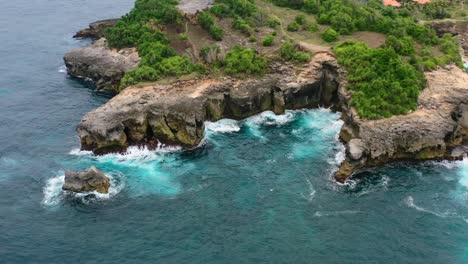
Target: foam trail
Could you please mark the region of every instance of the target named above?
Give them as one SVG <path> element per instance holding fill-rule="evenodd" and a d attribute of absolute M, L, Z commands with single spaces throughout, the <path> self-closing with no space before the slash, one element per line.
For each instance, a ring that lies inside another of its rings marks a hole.
<path fill-rule="evenodd" d="M 310 202 L 314 199 L 316 192 L 316 191 L 313 186 L 311 182 L 308 178 L 305 178 L 307 185 L 308 185 L 309 193 L 305 195 L 304 193 L 301 193 L 302 197 L 306 199 L 306 200 Z"/>
<path fill-rule="evenodd" d="M 316 211 L 314 214 L 315 217 L 330 216 L 350 215 L 361 213 L 363 213 L 363 211 L 355 210 L 345 210 L 341 211 L 336 211 L 328 212 Z"/>
<path fill-rule="evenodd" d="M 440 213 L 424 208 L 419 206 L 415 204 L 414 199 L 412 196 L 408 196 L 405 200 L 405 203 L 408 207 L 416 209 L 418 211 L 424 212 L 430 214 L 443 218 L 449 217 L 451 216 L 453 217 L 454 215 L 449 213 L 449 212 L 444 213 Z"/>

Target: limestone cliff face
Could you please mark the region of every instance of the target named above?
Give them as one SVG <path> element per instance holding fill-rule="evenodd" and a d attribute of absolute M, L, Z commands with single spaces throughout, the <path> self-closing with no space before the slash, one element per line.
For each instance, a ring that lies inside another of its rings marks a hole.
<path fill-rule="evenodd" d="M 468 133 L 467 134 L 468 74 L 456 67 L 451 67 L 427 73 L 429 86 L 421 92 L 419 99 L 419 106 L 417 110 L 409 114 L 385 119 L 372 121 L 360 119 L 355 111 L 347 103 L 343 105 L 345 123 L 340 135 L 342 140 L 347 143 L 347 152 L 346 159 L 335 176 L 338 181 L 343 182 L 352 174 L 362 168 L 382 165 L 388 162 L 401 160 L 452 159 L 461 158 L 464 154 L 463 149 L 457 147 L 467 143 Z M 341 89 L 340 94 L 342 98 L 349 97 L 349 93 Z M 342 102 L 349 102 L 349 100 L 342 100 Z"/>
<path fill-rule="evenodd" d="M 159 142 L 170 144 L 178 144 L 189 148 L 197 146 L 200 142 L 204 135 L 204 121 L 217 121 L 222 118 L 242 119 L 270 109 L 279 115 L 287 109 L 314 108 L 320 106 L 330 106 L 337 102 L 337 92 L 339 84 L 342 80 L 342 75 L 334 57 L 326 53 L 321 53 L 314 56 L 310 64 L 298 70 L 292 68 L 283 68 L 281 73 L 269 74 L 259 79 L 238 80 L 232 79 L 216 80 L 208 79 L 196 80 L 167 85 L 160 85 L 145 87 L 130 87 L 126 89 L 103 106 L 87 114 L 81 122 L 78 128 L 78 132 L 81 139 L 82 149 L 91 150 L 97 154 L 101 154 L 117 151 L 124 151 L 129 145 L 143 145 L 154 146 Z"/>
<path fill-rule="evenodd" d="M 140 59 L 137 51 L 133 48 L 129 48 L 118 50 L 113 50 L 109 49 L 104 38 L 101 38 L 89 46 L 73 49 L 64 56 L 64 60 L 69 74 L 76 77 L 91 80 L 99 91 L 104 89 L 116 91 L 121 78 L 124 76 L 125 72 L 138 66 Z"/>

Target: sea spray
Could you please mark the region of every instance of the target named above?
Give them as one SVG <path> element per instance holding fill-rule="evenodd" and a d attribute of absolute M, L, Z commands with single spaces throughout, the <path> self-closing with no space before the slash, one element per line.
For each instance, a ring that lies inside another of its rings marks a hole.
<path fill-rule="evenodd" d="M 60 204 L 67 196 L 78 200 L 83 203 L 88 203 L 91 201 L 97 201 L 110 199 L 116 195 L 121 192 L 125 185 L 123 178 L 118 172 L 112 173 L 113 174 L 106 173 L 106 176 L 109 177 L 111 185 L 107 194 L 100 193 L 96 191 L 91 192 L 77 193 L 61 190 L 65 180 L 65 176 L 63 171 L 56 174 L 58 175 L 47 180 L 46 185 L 43 189 L 43 197 L 42 204 L 46 206 L 54 206 Z"/>

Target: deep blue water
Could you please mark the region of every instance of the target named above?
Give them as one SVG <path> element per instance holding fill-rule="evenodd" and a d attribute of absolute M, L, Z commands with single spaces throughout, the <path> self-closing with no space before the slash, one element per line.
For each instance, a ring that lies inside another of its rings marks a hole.
<path fill-rule="evenodd" d="M 89 43 L 71 39 L 74 32 L 95 20 L 119 16 L 130 10 L 133 0 L 88 0 L 19 0 L 1 2 L 0 15 L 0 263 L 308 263 L 468 263 L 468 160 L 453 163 L 443 162 L 430 162 L 419 164 L 397 164 L 361 173 L 360 177 L 341 187 L 329 178 L 341 159 L 343 148 L 336 138 L 340 127 L 339 114 L 325 109 L 290 112 L 282 116 L 265 113 L 240 122 L 225 120 L 207 125 L 207 136 L 203 145 L 192 152 L 164 148 L 154 151 L 131 149 L 127 155 L 109 155 L 98 158 L 79 150 L 75 127 L 86 112 L 101 105 L 109 99 L 64 74 L 62 56 L 67 50 Z M 64 194 L 61 190 L 64 169 L 82 169 L 94 164 L 112 177 L 113 187 L 110 195 L 89 197 Z"/>

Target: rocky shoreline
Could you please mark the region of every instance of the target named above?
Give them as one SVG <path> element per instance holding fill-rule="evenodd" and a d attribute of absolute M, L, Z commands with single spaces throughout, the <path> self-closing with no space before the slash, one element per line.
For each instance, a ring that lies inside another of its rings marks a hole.
<path fill-rule="evenodd" d="M 262 77 L 244 80 L 228 78 L 203 78 L 186 81 L 141 87 L 128 87 L 104 105 L 86 115 L 77 129 L 83 150 L 90 150 L 99 155 L 114 152 L 124 152 L 130 145 L 156 147 L 159 143 L 181 145 L 187 148 L 193 148 L 199 145 L 204 136 L 204 122 L 228 118 L 239 120 L 269 110 L 281 115 L 287 109 L 315 108 L 321 106 L 332 107 L 342 112 L 345 123 L 340 133 L 340 138 L 346 145 L 346 158 L 334 178 L 341 183 L 359 170 L 401 160 L 459 159 L 466 155 L 468 142 L 468 74 L 455 66 L 451 66 L 426 74 L 429 85 L 419 96 L 419 109 L 409 114 L 380 120 L 361 120 L 350 104 L 351 94 L 346 89 L 346 72 L 340 68 L 333 54 L 326 52 L 315 53 L 309 64 L 298 66 L 275 63 L 269 73 Z M 89 46 L 73 50 L 64 57 L 69 74 L 79 77 L 92 79 L 98 89 L 116 90 L 119 81 L 125 72 L 137 66 L 140 59 L 135 49 L 111 50 L 107 47 L 105 39 L 101 38 Z"/>
<path fill-rule="evenodd" d="M 280 67 L 281 73 L 266 74 L 263 78 L 243 80 L 226 78 L 221 80 L 211 79 L 200 79 L 176 83 L 168 85 L 158 85 L 143 87 L 131 87 L 127 88 L 104 105 L 86 115 L 81 122 L 78 129 L 83 150 L 90 150 L 97 154 L 119 151 L 125 151 L 128 146 L 135 145 L 143 145 L 154 146 L 159 143 L 180 145 L 190 148 L 196 147 L 204 137 L 204 122 L 228 118 L 239 120 L 269 110 L 281 115 L 287 109 L 316 108 L 320 106 L 332 106 L 338 102 L 338 87 L 342 80 L 342 75 L 334 57 L 326 53 L 320 53 L 315 55 L 311 63 L 298 70 L 291 66 Z"/>

